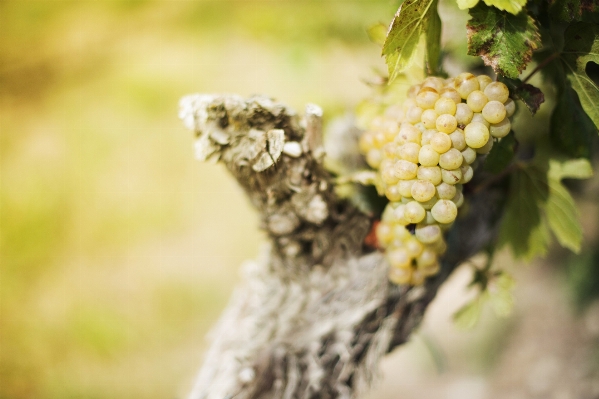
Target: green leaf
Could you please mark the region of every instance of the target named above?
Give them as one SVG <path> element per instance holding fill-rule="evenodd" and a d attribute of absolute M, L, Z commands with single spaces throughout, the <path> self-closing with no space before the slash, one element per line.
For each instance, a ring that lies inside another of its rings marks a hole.
<path fill-rule="evenodd" d="M 421 37 L 426 31 L 429 19 L 432 15 L 437 13 L 436 6 L 438 0 L 406 0 L 399 8 L 392 22 L 384 44 L 382 53 L 386 57 L 386 61 L 389 71 L 389 80 L 392 81 L 408 66 L 414 54 Z"/>
<path fill-rule="evenodd" d="M 470 329 L 475 326 L 480 317 L 484 301 L 487 299 L 485 295 L 477 295 L 477 297 L 472 300 L 459 309 L 453 316 L 453 320 L 457 327 L 465 330 Z"/>
<path fill-rule="evenodd" d="M 599 23 L 599 2 L 592 0 L 554 0 L 549 7 L 549 12 L 551 19 L 557 22 L 562 22 L 569 23 L 577 21 L 582 21 Z"/>
<path fill-rule="evenodd" d="M 578 210 L 574 201 L 567 189 L 563 186 L 559 180 L 549 179 L 549 195 L 545 210 L 548 222 L 551 229 L 560 244 L 576 253 L 580 252 L 580 247 L 582 239 L 582 229 L 580 225 Z"/>
<path fill-rule="evenodd" d="M 469 11 L 472 18 L 467 23 L 468 37 L 468 54 L 481 57 L 486 65 L 491 66 L 496 73 L 515 79 L 526 66 L 530 60 L 533 52 L 541 45 L 540 35 L 534 19 L 524 12 L 514 15 L 480 3 Z"/>
<path fill-rule="evenodd" d="M 368 35 L 370 40 L 376 44 L 383 46 L 386 38 L 387 30 L 387 26 L 382 23 L 378 23 L 369 27 L 367 30 Z"/>
<path fill-rule="evenodd" d="M 589 78 L 585 70 L 588 62 L 592 62 L 599 63 L 599 25 L 585 22 L 577 22 L 568 27 L 565 33 L 565 45 L 561 55 L 561 59 L 572 87 L 577 93 L 582 107 L 599 130 L 599 89 L 595 83 Z"/>
<path fill-rule="evenodd" d="M 522 101 L 531 113 L 533 115 L 538 111 L 542 103 L 544 103 L 545 99 L 544 95 L 540 89 L 527 83 L 524 83 L 519 79 L 500 78 L 502 79 L 498 79 L 508 86 L 510 93 L 510 95 L 513 99 Z"/>
<path fill-rule="evenodd" d="M 549 193 L 546 173 L 535 165 L 526 165 L 515 171 L 511 177 L 509 193 L 504 217 L 500 227 L 499 240 L 499 245 L 509 245 L 516 257 L 522 257 L 529 260 L 538 255 L 546 254 L 550 239 L 548 227 L 541 214 L 541 207 L 545 202 Z"/>
<path fill-rule="evenodd" d="M 437 0 L 435 1 L 431 8 L 433 11 L 429 13 L 426 29 L 426 60 L 427 72 L 428 74 L 437 76 L 440 74 L 441 60 L 441 19 L 437 11 Z"/>
<path fill-rule="evenodd" d="M 549 195 L 547 201 L 545 210 L 548 222 L 559 243 L 563 246 L 571 250 L 577 254 L 580 250 L 582 235 L 582 229 L 580 225 L 578 210 L 574 201 L 568 191 L 561 182 L 561 179 L 566 178 L 586 179 L 592 176 L 592 168 L 588 160 L 584 159 L 576 159 L 563 162 L 553 159 L 549 161 L 548 181 L 549 187 Z"/>
<path fill-rule="evenodd" d="M 505 169 L 512 161 L 514 157 L 514 149 L 516 142 L 513 132 L 511 132 L 499 142 L 494 145 L 486 159 L 484 165 L 484 170 L 494 174 L 499 173 Z"/>
<path fill-rule="evenodd" d="M 495 276 L 489 285 L 488 288 L 489 301 L 496 314 L 500 317 L 506 317 L 511 314 L 514 304 L 513 291 L 515 287 L 515 282 L 512 276 L 506 272 L 501 271 L 499 275 Z"/>
<path fill-rule="evenodd" d="M 460 9 L 463 10 L 467 9 L 472 8 L 478 4 L 479 0 L 457 0 L 457 4 Z"/>
<path fill-rule="evenodd" d="M 549 160 L 549 170 L 548 174 L 550 179 L 560 180 L 565 178 L 576 179 L 586 179 L 593 176 L 593 171 L 590 162 L 586 159 L 572 159 L 562 162 L 555 159 Z"/>
<path fill-rule="evenodd" d="M 566 87 L 558 92 L 557 102 L 551 116 L 550 132 L 550 137 L 555 147 L 572 157 L 590 157 L 594 138 L 597 133 L 597 130 L 593 122 L 582 108 L 578 97 L 575 91 L 570 87 Z"/>
<path fill-rule="evenodd" d="M 484 0 L 485 4 L 489 6 L 493 6 L 499 9 L 499 10 L 503 10 L 515 15 L 519 13 L 522 9 L 525 4 L 526 4 L 527 0 Z"/>

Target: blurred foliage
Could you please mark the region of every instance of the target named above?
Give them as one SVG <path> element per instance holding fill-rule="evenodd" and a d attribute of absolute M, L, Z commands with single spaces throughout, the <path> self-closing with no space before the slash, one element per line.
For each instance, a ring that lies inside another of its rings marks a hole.
<path fill-rule="evenodd" d="M 0 354 L 0 399 L 183 397 L 200 362 L 204 336 L 228 298 L 243 260 L 254 258 L 261 239 L 255 217 L 236 185 L 221 169 L 199 164 L 193 160 L 192 138 L 176 117 L 179 97 L 195 91 L 210 92 L 267 93 L 301 110 L 306 102 L 316 102 L 333 111 L 344 111 L 369 91 L 359 79 L 368 75 L 379 54 L 369 42 L 364 26 L 392 16 L 395 4 L 386 0 L 343 2 L 301 1 L 103 1 L 99 2 L 2 0 L 0 4 Z"/>

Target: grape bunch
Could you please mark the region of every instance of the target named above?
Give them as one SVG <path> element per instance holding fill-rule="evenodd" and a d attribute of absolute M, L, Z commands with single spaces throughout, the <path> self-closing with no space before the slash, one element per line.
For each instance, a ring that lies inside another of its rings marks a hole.
<path fill-rule="evenodd" d="M 369 166 L 377 170 L 377 188 L 389 201 L 376 228 L 376 235 L 379 246 L 385 249 L 385 255 L 390 265 L 389 280 L 396 284 L 421 285 L 427 277 L 437 274 L 439 270 L 439 257 L 447 250 L 443 233 L 452 225 L 464 200 L 461 187 L 472 179 L 477 156 L 489 153 L 494 143 L 507 135 L 511 129 L 510 118 L 515 110 L 515 103 L 509 97 L 509 90 L 505 84 L 494 81 L 487 75 L 475 76 L 470 73 L 463 73 L 454 78 L 427 77 L 422 83 L 411 87 L 403 104 L 389 106 L 383 115 L 372 121 L 370 129 L 361 136 L 359 146 Z"/>

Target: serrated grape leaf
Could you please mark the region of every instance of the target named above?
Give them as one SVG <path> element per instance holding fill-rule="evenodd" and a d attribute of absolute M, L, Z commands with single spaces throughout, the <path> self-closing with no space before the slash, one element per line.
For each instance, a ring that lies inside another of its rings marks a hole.
<path fill-rule="evenodd" d="M 499 173 L 505 169 L 512 161 L 514 157 L 514 149 L 516 142 L 513 132 L 511 132 L 499 142 L 494 145 L 486 159 L 484 165 L 484 170 L 494 174 Z"/>
<path fill-rule="evenodd" d="M 472 8 L 478 4 L 479 0 L 457 0 L 457 4 L 459 8 L 459 9 L 463 10 L 467 9 Z"/>
<path fill-rule="evenodd" d="M 485 4 L 489 6 L 493 6 L 499 9 L 499 10 L 503 10 L 515 15 L 519 13 L 522 9 L 525 4 L 526 4 L 527 0 L 484 0 Z"/>
<path fill-rule="evenodd" d="M 578 97 L 575 91 L 570 87 L 566 87 L 558 93 L 556 105 L 551 116 L 550 133 L 550 137 L 555 147 L 572 157 L 590 157 L 592 147 L 592 143 L 597 132 L 597 130 L 593 122 L 582 108 Z"/>
<path fill-rule="evenodd" d="M 382 23 L 378 23 L 369 27 L 367 30 L 368 35 L 370 40 L 376 44 L 383 46 L 386 38 L 387 30 L 387 26 Z"/>
<path fill-rule="evenodd" d="M 384 44 L 382 53 L 385 57 L 389 72 L 389 82 L 393 81 L 399 74 L 403 72 L 410 62 L 421 37 L 425 33 L 431 13 L 437 13 L 436 6 L 438 0 L 407 0 L 402 3 L 395 15 L 390 27 Z"/>
<path fill-rule="evenodd" d="M 538 255 L 545 255 L 550 241 L 550 234 L 546 223 L 541 214 L 541 208 L 547 199 L 549 191 L 546 172 L 533 165 L 527 165 L 515 171 L 511 176 L 510 187 L 505 214 L 501 224 L 499 236 L 499 245 L 509 245 L 516 257 L 521 257 L 529 260 Z"/>
<path fill-rule="evenodd" d="M 585 22 L 578 22 L 569 26 L 564 35 L 565 39 L 565 46 L 560 56 L 572 87 L 577 93 L 582 107 L 599 130 L 599 89 L 595 83 L 589 78 L 585 70 L 588 62 L 592 62 L 599 63 L 599 25 Z"/>
<path fill-rule="evenodd" d="M 533 115 L 538 111 L 541 105 L 545 101 L 545 97 L 542 91 L 538 88 L 528 83 L 524 83 L 519 79 L 500 78 L 499 80 L 508 86 L 510 93 L 510 95 L 513 99 L 522 101 L 531 113 Z"/>
<path fill-rule="evenodd" d="M 467 23 L 468 37 L 468 54 L 481 57 L 486 65 L 491 66 L 496 73 L 515 79 L 526 66 L 530 60 L 533 52 L 541 45 L 541 38 L 534 19 L 524 12 L 514 15 L 480 3 L 470 10 L 471 19 Z"/>
<path fill-rule="evenodd" d="M 569 23 L 576 21 L 582 21 L 599 23 L 599 3 L 595 0 L 556 0 L 550 3 L 549 13 L 553 21 Z"/>

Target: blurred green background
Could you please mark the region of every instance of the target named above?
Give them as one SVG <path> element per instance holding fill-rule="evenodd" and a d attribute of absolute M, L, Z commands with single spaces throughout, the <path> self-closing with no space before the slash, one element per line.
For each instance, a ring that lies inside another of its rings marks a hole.
<path fill-rule="evenodd" d="M 192 136 L 177 118 L 179 97 L 194 92 L 231 92 L 246 96 L 257 93 L 268 94 L 301 111 L 308 101 L 324 106 L 326 120 L 352 109 L 370 90 L 362 80 L 372 78 L 372 68 L 384 69 L 379 48 L 369 42 L 364 28 L 379 21 L 388 23 L 396 10 L 396 0 L 293 1 L 289 0 L 120 1 L 0 0 L 0 399 L 101 398 L 182 398 L 189 389 L 206 347 L 205 338 L 238 280 L 239 264 L 256 256 L 263 240 L 255 216 L 236 184 L 217 166 L 198 163 L 193 159 Z M 577 346 L 594 353 L 597 371 L 599 348 L 588 343 L 599 338 L 599 306 L 591 306 L 581 319 L 572 318 L 560 272 L 548 267 L 518 277 L 521 294 L 515 313 L 508 321 L 488 317 L 474 333 L 458 332 L 449 319 L 467 298 L 468 269 L 461 269 L 430 313 L 420 335 L 398 352 L 402 366 L 388 360 L 389 385 L 372 394 L 377 398 L 395 398 L 399 389 L 406 398 L 445 397 L 496 398 L 490 393 L 512 374 L 525 375 L 500 356 L 504 347 L 516 352 L 541 331 L 548 333 L 538 306 L 563 305 L 558 315 L 549 308 L 546 313 L 561 329 L 540 348 Z M 447 47 L 465 53 L 462 26 L 467 16 L 444 4 L 446 27 Z M 560 374 L 551 358 L 537 366 L 542 370 Z M 554 292 L 553 300 L 534 301 L 530 293 Z M 559 341 L 564 337 L 578 337 L 575 343 Z M 592 225 L 597 213 L 589 204 Z M 508 258 L 501 258 L 505 266 L 514 263 Z M 441 368 L 449 372 L 433 378 Z M 558 364 L 569 364 L 557 354 Z M 530 364 L 517 359 L 524 369 Z"/>
<path fill-rule="evenodd" d="M 118 1 L 2 0 L 0 8 L 0 398 L 164 398 L 184 396 L 200 363 L 207 331 L 221 311 L 238 279 L 239 264 L 256 256 L 263 238 L 258 231 L 257 219 L 239 189 L 220 167 L 198 163 L 193 157 L 192 136 L 177 118 L 179 97 L 194 92 L 230 92 L 248 96 L 255 93 L 269 94 L 301 111 L 307 101 L 321 104 L 330 116 L 351 109 L 369 90 L 359 79 L 369 77 L 372 65 L 381 65 L 378 48 L 370 43 L 364 30 L 368 24 L 391 18 L 395 10 L 389 1 Z"/>

